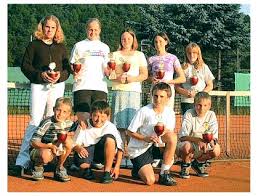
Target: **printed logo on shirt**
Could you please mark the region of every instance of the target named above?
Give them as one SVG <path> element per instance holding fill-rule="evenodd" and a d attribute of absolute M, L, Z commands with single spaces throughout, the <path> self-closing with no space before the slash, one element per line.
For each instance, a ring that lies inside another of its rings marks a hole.
<path fill-rule="evenodd" d="M 99 50 L 88 50 L 84 52 L 84 56 L 99 56 L 104 57 L 105 56 L 103 51 Z"/>

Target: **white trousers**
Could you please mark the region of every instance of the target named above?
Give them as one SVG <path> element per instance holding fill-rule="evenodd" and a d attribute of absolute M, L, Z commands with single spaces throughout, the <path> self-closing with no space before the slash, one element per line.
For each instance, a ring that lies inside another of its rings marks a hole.
<path fill-rule="evenodd" d="M 54 83 L 52 87 L 50 87 L 46 84 L 31 84 L 30 105 L 30 113 L 31 119 L 25 133 L 21 147 L 18 155 L 16 161 L 16 165 L 22 166 L 22 167 L 26 168 L 29 166 L 30 162 L 29 147 L 30 149 L 30 141 L 34 132 L 42 120 L 45 118 L 53 115 L 53 108 L 55 104 L 56 99 L 63 96 L 64 94 L 65 84 L 66 83 L 62 82 L 60 83 L 55 84 Z"/>

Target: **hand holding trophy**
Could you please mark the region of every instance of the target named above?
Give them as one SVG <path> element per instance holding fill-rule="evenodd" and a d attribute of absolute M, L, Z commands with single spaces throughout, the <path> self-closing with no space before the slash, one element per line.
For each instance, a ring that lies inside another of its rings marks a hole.
<path fill-rule="evenodd" d="M 47 72 L 48 76 L 55 80 L 57 78 L 58 74 L 58 73 L 53 70 L 56 68 L 56 63 L 55 62 L 51 62 L 48 67 L 49 67 L 49 71 Z M 53 83 L 51 83 L 47 85 L 47 87 L 54 88 Z"/>
<path fill-rule="evenodd" d="M 65 124 L 63 121 L 60 126 L 61 126 L 61 131 L 57 134 L 59 146 L 58 145 L 57 154 L 55 155 L 59 156 L 63 154 L 64 154 L 65 150 L 64 152 L 63 144 L 66 140 L 67 136 L 67 131 L 65 131 Z"/>
<path fill-rule="evenodd" d="M 112 80 L 117 79 L 116 72 L 115 73 L 116 64 L 115 59 L 113 57 L 113 53 L 109 53 L 109 57 L 110 61 L 108 62 L 108 66 L 111 70 L 111 72 L 109 76 L 109 79 Z"/>
<path fill-rule="evenodd" d="M 154 130 L 157 135 L 159 138 L 159 143 L 157 143 L 153 144 L 157 147 L 164 147 L 165 145 L 162 141 L 160 137 L 164 132 L 165 128 L 165 127 L 163 122 L 159 122 L 154 126 Z"/>

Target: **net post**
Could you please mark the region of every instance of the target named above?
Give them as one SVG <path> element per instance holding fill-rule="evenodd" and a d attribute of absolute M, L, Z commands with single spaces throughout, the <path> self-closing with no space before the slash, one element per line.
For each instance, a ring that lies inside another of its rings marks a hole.
<path fill-rule="evenodd" d="M 226 155 L 229 156 L 230 156 L 230 94 L 229 90 L 226 94 Z"/>

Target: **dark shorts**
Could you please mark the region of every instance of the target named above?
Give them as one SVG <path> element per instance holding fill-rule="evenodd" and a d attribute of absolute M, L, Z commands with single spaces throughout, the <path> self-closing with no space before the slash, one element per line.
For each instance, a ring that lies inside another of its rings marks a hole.
<path fill-rule="evenodd" d="M 114 136 L 110 134 L 106 134 L 108 135 L 104 135 L 97 144 L 86 147 L 85 148 L 88 152 L 89 153 L 88 157 L 84 158 L 80 158 L 78 154 L 78 153 L 75 152 L 74 157 L 74 161 L 75 165 L 79 167 L 81 164 L 85 163 L 92 164 L 93 161 L 104 164 L 104 150 L 105 142 L 107 138 L 111 138 L 115 140 L 116 143 L 116 141 Z"/>
<path fill-rule="evenodd" d="M 131 159 L 131 161 L 133 165 L 133 169 L 135 173 L 139 173 L 138 172 L 144 165 L 151 164 L 154 160 L 155 159 L 162 159 L 162 155 L 158 147 L 156 147 L 152 145 L 146 152 L 137 157 L 133 159 Z"/>
<path fill-rule="evenodd" d="M 94 101 L 99 100 L 107 101 L 107 93 L 103 92 L 104 91 L 88 90 L 78 90 L 73 93 L 73 97 L 74 107 L 82 103 L 88 103 L 90 107 L 91 105 Z"/>

